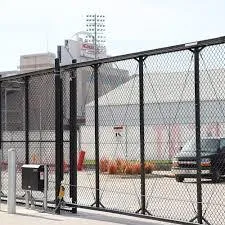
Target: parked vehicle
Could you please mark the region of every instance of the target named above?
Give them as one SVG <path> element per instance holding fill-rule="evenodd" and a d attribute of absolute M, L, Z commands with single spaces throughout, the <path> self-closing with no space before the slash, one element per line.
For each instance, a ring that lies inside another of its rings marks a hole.
<path fill-rule="evenodd" d="M 211 179 L 215 183 L 219 183 L 221 176 L 225 174 L 225 138 L 201 138 L 201 177 L 204 178 Z M 197 169 L 196 146 L 196 142 L 195 138 L 192 138 L 182 147 L 180 152 L 175 156 L 173 160 L 172 171 L 175 175 L 176 182 L 183 182 L 185 178 L 195 178 L 197 174 Z"/>

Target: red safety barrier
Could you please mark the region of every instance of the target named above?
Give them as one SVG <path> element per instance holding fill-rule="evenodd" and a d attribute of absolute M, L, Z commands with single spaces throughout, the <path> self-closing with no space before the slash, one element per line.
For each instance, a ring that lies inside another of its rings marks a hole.
<path fill-rule="evenodd" d="M 79 153 L 78 163 L 77 168 L 78 171 L 81 171 L 83 169 L 83 165 L 85 156 L 85 151 L 81 150 Z"/>

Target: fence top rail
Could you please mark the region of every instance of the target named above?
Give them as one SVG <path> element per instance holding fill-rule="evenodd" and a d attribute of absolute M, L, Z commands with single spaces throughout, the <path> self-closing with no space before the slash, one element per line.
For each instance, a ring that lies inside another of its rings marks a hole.
<path fill-rule="evenodd" d="M 96 64 L 110 63 L 118 61 L 122 61 L 137 58 L 141 56 L 147 57 L 150 56 L 163 54 L 175 52 L 180 51 L 189 50 L 198 47 L 205 47 L 215 45 L 224 44 L 225 42 L 225 36 L 221 36 L 216 38 L 199 41 L 188 43 L 177 45 L 155 49 L 144 51 L 115 56 L 93 60 L 88 61 L 79 63 L 66 65 L 61 67 L 61 68 L 65 70 L 69 70 L 77 68 L 92 66 Z M 48 69 L 47 69 L 35 71 L 24 73 L 20 73 L 12 76 L 4 77 L 0 78 L 0 82 L 14 79 L 18 79 L 31 76 L 40 76 L 51 73 L 54 73 L 55 69 L 54 68 L 50 68 Z"/>

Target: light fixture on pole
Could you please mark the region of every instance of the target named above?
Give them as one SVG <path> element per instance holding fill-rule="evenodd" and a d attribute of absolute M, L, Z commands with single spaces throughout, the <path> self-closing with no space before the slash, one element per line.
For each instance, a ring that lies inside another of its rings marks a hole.
<path fill-rule="evenodd" d="M 95 59 L 99 58 L 98 57 L 98 53 L 102 50 L 100 49 L 105 47 L 105 38 L 106 40 L 105 33 L 105 17 L 104 15 L 92 14 L 88 14 L 90 15 L 86 15 L 86 31 L 92 35 L 90 36 L 94 36 L 94 49 Z M 87 36 L 86 37 L 88 42 L 91 43 L 92 40 Z"/>

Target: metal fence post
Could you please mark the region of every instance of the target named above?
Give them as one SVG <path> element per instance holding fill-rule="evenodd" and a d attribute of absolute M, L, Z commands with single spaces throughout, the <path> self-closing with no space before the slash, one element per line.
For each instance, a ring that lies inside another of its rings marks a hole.
<path fill-rule="evenodd" d="M 60 177 L 62 182 L 63 178 L 64 170 L 63 164 L 64 166 L 64 139 L 63 134 L 64 130 L 63 123 L 63 105 L 64 107 L 63 102 L 63 80 L 60 75 L 60 108 L 59 106 L 60 110 L 60 132 L 59 130 L 60 134 Z"/>
<path fill-rule="evenodd" d="M 96 207 L 99 207 L 100 203 L 99 186 L 99 122 L 98 105 L 98 69 L 99 65 L 97 64 L 95 64 L 94 67 L 94 94 L 95 112 L 95 169 L 96 177 L 95 175 L 96 189 L 96 203 L 95 201 Z"/>
<path fill-rule="evenodd" d="M 139 56 L 138 58 L 134 58 L 138 61 L 139 67 L 139 121 L 140 141 L 140 153 L 141 173 L 141 204 L 140 209 L 139 209 L 135 212 L 138 213 L 140 212 L 145 215 L 146 213 L 150 215 L 151 215 L 146 208 L 146 204 L 145 187 L 145 149 L 144 124 L 144 82 L 143 77 L 144 75 L 143 70 L 144 60 L 148 57 L 144 56 Z"/>
<path fill-rule="evenodd" d="M 2 103 L 1 105 L 2 101 L 2 82 L 0 82 L 0 210 L 1 208 L 1 204 L 2 188 L 2 162 L 3 158 L 2 160 L 3 156 L 2 158 L 3 154 L 2 141 Z"/>
<path fill-rule="evenodd" d="M 29 77 L 25 77 L 25 150 L 26 148 L 25 163 L 28 164 L 29 164 Z"/>
<path fill-rule="evenodd" d="M 60 207 L 57 207 L 59 203 L 59 201 L 58 197 L 60 185 L 62 180 L 61 173 L 61 164 L 64 162 L 61 162 L 61 129 L 60 131 L 61 127 L 61 111 L 60 107 L 63 107 L 59 104 L 61 104 L 61 92 L 60 69 L 59 59 L 57 57 L 55 60 L 55 193 L 56 209 L 56 213 L 59 214 L 60 212 Z"/>
<path fill-rule="evenodd" d="M 196 135 L 196 148 L 197 168 L 197 219 L 199 224 L 202 224 L 202 219 L 203 221 L 202 214 L 202 193 L 201 174 L 201 132 L 200 128 L 201 124 L 200 117 L 200 98 L 199 71 L 199 48 L 197 47 L 195 48 L 194 49 L 194 64 L 195 84 L 195 115 Z"/>
<path fill-rule="evenodd" d="M 76 205 L 77 203 L 77 78 L 76 69 L 71 71 L 70 76 L 70 126 L 70 196 L 72 199 L 72 203 Z M 77 213 L 77 208 L 76 206 L 72 208 L 72 213 Z M 76 60 L 72 60 L 72 63 L 76 63 Z"/>
<path fill-rule="evenodd" d="M 144 214 L 145 214 L 146 210 L 145 199 L 145 155 L 144 130 L 144 92 L 143 73 L 143 63 L 144 61 L 143 56 L 140 56 L 139 59 L 139 102 L 140 106 L 139 111 L 140 115 L 139 120 L 140 118 L 140 152 L 141 170 L 141 213 Z"/>

